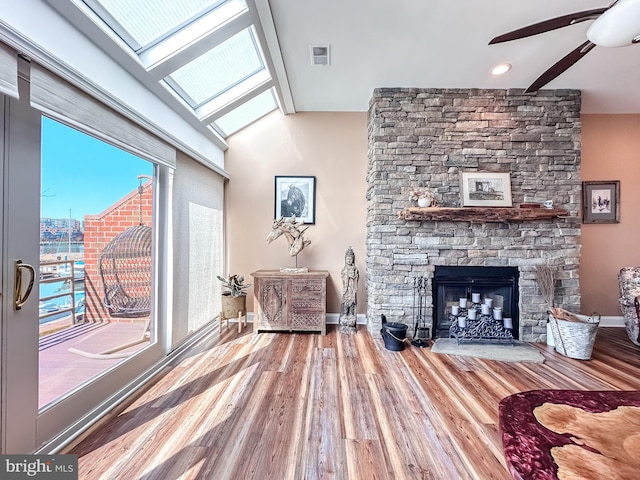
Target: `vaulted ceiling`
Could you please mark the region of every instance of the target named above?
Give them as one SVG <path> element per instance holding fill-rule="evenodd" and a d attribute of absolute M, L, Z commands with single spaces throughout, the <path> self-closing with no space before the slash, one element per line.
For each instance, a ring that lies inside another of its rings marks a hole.
<path fill-rule="evenodd" d="M 507 43 L 488 45 L 493 37 L 520 27 L 561 15 L 608 6 L 612 0 L 539 0 L 531 1 L 495 0 L 399 0 L 391 2 L 382 0 L 325 0 L 321 2 L 302 0 L 269 0 L 294 101 L 297 110 L 366 110 L 373 87 L 526 88 L 551 65 L 585 41 L 590 21 Z M 595 48 L 576 64 L 544 88 L 579 88 L 583 93 L 583 113 L 640 113 L 640 45 L 619 48 Z M 320 43 L 331 43 L 331 66 L 314 68 L 309 61 L 308 45 Z M 503 62 L 509 62 L 513 68 L 500 78 L 490 75 L 491 67 Z"/>
<path fill-rule="evenodd" d="M 167 101 L 183 115 L 208 127 L 223 138 L 278 106 L 286 113 L 301 111 L 366 111 L 372 90 L 377 87 L 466 88 L 527 88 L 545 70 L 584 41 L 591 20 L 507 43 L 488 45 L 494 36 L 560 15 L 610 6 L 605 0 L 538 0 L 534 1 L 490 0 L 326 0 L 315 2 L 304 0 L 48 0 L 55 7 L 145 84 L 163 85 Z M 640 113 L 640 91 L 637 80 L 640 73 L 640 45 L 617 48 L 597 47 L 543 88 L 582 90 L 584 113 Z M 513 66 L 505 75 L 493 76 L 489 70 L 503 61 Z M 328 57 L 311 58 L 315 47 L 327 47 Z"/>

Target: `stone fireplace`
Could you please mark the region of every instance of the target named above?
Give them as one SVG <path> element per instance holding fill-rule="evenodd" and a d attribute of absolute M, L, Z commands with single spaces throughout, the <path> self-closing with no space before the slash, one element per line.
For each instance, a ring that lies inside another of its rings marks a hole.
<path fill-rule="evenodd" d="M 424 277 L 432 283 L 437 266 L 514 267 L 518 272 L 518 318 L 517 337 L 526 341 L 544 341 L 546 332 L 546 308 L 535 281 L 535 266 L 540 265 L 557 266 L 559 279 L 556 288 L 556 304 L 572 311 L 580 311 L 579 281 L 580 229 L 579 211 L 581 191 L 580 166 L 580 92 L 572 90 L 541 91 L 536 94 L 524 94 L 520 90 L 434 89 L 391 88 L 374 90 L 369 109 L 368 137 L 369 141 L 367 236 L 367 307 L 368 327 L 374 335 L 379 334 L 382 313 L 392 322 L 403 322 L 412 327 L 414 323 L 414 286 L 416 277 Z M 408 192 L 417 187 L 425 187 L 434 192 L 440 206 L 460 207 L 460 175 L 461 171 L 510 172 L 513 205 L 549 201 L 569 212 L 560 218 L 491 221 L 450 217 L 437 220 L 404 220 L 398 213 L 412 204 Z M 426 302 L 426 317 L 433 321 L 435 300 L 432 295 Z M 425 291 L 434 292 L 431 283 Z"/>

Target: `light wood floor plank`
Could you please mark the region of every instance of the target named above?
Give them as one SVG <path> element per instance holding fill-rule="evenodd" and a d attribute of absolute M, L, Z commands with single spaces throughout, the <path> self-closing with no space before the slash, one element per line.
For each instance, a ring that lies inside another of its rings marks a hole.
<path fill-rule="evenodd" d="M 358 440 L 379 439 L 375 422 L 375 417 L 365 373 L 367 369 L 359 354 L 358 346 L 355 340 L 357 335 L 349 335 L 344 338 L 342 342 L 337 342 L 336 348 L 339 378 L 338 391 L 340 399 L 340 409 L 343 426 L 342 437 L 347 439 Z M 371 361 L 367 358 L 366 362 Z"/>
<path fill-rule="evenodd" d="M 394 480 L 394 477 L 389 475 L 385 467 L 383 450 L 378 440 L 346 440 L 346 474 L 345 478 L 358 479 L 385 480 Z"/>
<path fill-rule="evenodd" d="M 338 387 L 337 365 L 335 353 L 335 349 L 324 348 L 316 352 L 317 357 L 314 363 L 315 370 L 310 391 L 311 398 L 317 399 L 313 404 L 308 404 L 307 408 L 311 413 L 311 420 L 308 425 L 308 441 L 309 445 L 305 459 L 304 479 L 344 479 L 342 468 L 344 463 L 344 444 L 341 433 L 339 409 L 339 402 L 336 394 Z"/>

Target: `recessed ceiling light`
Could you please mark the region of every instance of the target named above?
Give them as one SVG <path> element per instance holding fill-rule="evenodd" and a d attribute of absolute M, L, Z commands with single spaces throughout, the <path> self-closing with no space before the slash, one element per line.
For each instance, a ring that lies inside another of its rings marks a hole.
<path fill-rule="evenodd" d="M 504 63 L 497 65 L 491 70 L 491 74 L 494 75 L 501 75 L 507 72 L 512 68 L 511 64 L 507 63 Z"/>

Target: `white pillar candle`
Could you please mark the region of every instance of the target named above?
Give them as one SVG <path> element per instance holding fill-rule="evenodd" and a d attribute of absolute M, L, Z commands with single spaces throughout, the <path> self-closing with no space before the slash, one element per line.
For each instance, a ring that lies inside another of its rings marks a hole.
<path fill-rule="evenodd" d="M 466 308 L 467 304 L 467 299 L 465 298 L 460 298 L 459 301 L 459 306 L 462 308 Z"/>
<path fill-rule="evenodd" d="M 491 308 L 493 303 L 493 299 L 488 297 L 484 299 L 484 304 Z"/>
<path fill-rule="evenodd" d="M 468 312 L 468 318 L 471 320 L 475 320 L 476 318 L 476 310 L 474 309 L 470 309 Z"/>
<path fill-rule="evenodd" d="M 496 320 L 502 320 L 502 309 L 499 307 L 495 307 L 493 310 L 493 318 Z"/>
<path fill-rule="evenodd" d="M 452 315 L 457 316 L 459 315 L 459 308 L 461 308 L 457 305 L 453 305 L 451 308 L 451 311 Z"/>
<path fill-rule="evenodd" d="M 480 303 L 480 293 L 472 293 L 472 303 Z"/>
<path fill-rule="evenodd" d="M 504 321 L 504 328 L 509 329 L 513 329 L 513 327 L 512 318 L 505 317 L 503 321 Z"/>
<path fill-rule="evenodd" d="M 465 328 L 466 326 L 466 318 L 464 317 L 458 317 L 457 322 L 458 320 L 458 326 L 461 328 Z"/>
<path fill-rule="evenodd" d="M 551 346 L 555 346 L 555 342 L 552 329 L 551 324 L 548 320 L 547 323 L 547 329 L 546 327 L 547 333 L 547 345 Z"/>
<path fill-rule="evenodd" d="M 482 305 L 481 306 L 481 313 L 484 315 L 489 315 L 491 310 L 490 309 L 489 305 L 484 304 Z"/>

